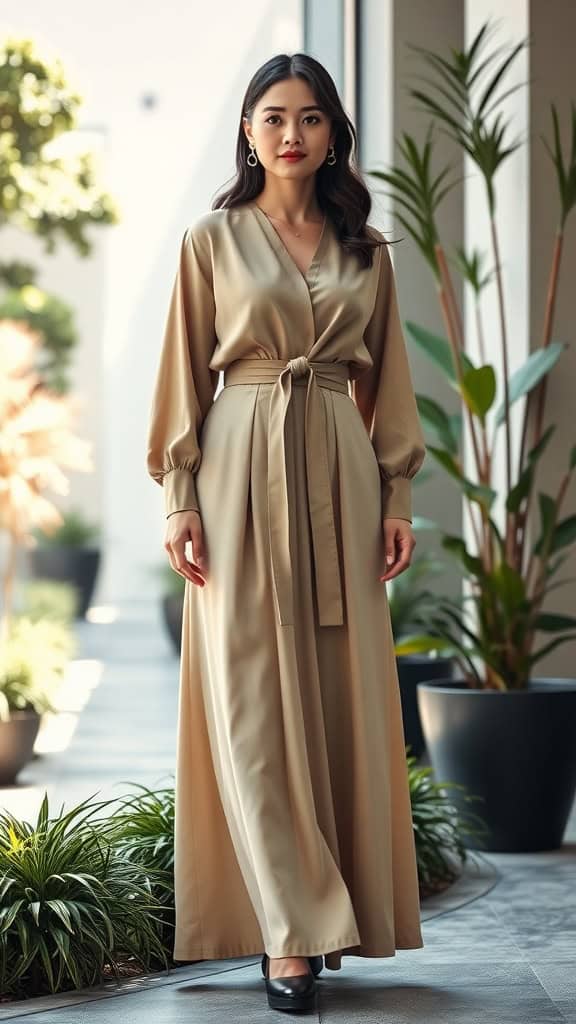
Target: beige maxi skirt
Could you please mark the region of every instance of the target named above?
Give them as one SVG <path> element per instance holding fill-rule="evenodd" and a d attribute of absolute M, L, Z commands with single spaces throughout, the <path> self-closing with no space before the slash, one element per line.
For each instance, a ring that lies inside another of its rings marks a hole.
<path fill-rule="evenodd" d="M 242 359 L 232 365 L 202 427 L 202 461 L 196 477 L 208 563 L 205 588 L 186 581 L 183 614 L 177 746 L 175 850 L 176 960 L 218 959 L 267 953 L 271 957 L 324 954 L 327 968 L 340 969 L 342 954 L 388 958 L 398 949 L 422 948 L 418 881 L 399 688 L 386 586 L 378 580 L 384 569 L 380 474 L 373 448 L 348 387 L 344 364 L 320 367 L 299 356 L 285 375 L 285 361 Z"/>

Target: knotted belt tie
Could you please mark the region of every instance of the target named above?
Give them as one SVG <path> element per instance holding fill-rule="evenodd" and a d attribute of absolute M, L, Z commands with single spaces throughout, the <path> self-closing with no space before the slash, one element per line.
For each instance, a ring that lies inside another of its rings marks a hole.
<path fill-rule="evenodd" d="M 341 582 L 329 469 L 324 404 L 318 388 L 322 387 L 348 394 L 348 365 L 309 360 L 304 355 L 287 361 L 281 360 L 245 358 L 236 360 L 224 370 L 224 385 L 273 383 L 269 408 L 268 431 L 268 518 L 274 594 L 277 617 L 281 625 L 294 624 L 294 596 L 289 543 L 289 518 L 285 439 L 285 418 L 294 385 L 307 385 L 305 413 L 305 440 L 308 501 L 312 534 L 319 625 L 339 625 L 343 623 Z"/>

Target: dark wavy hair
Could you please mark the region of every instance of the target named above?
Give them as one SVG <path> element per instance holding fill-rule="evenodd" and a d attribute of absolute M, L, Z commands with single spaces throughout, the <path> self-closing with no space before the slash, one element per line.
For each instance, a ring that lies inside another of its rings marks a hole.
<path fill-rule="evenodd" d="M 319 61 L 304 53 L 299 52 L 292 55 L 280 54 L 269 59 L 255 73 L 249 83 L 242 104 L 242 117 L 252 118 L 255 106 L 266 91 L 274 84 L 292 77 L 299 77 L 308 83 L 319 107 L 332 122 L 336 163 L 332 166 L 324 162 L 315 173 L 317 200 L 322 213 L 329 217 L 335 227 L 340 245 L 358 256 L 361 266 L 372 266 L 374 249 L 383 242 L 366 231 L 366 223 L 372 207 L 371 197 L 356 163 L 357 139 L 355 127 L 346 114 L 331 76 Z M 262 191 L 265 179 L 265 172 L 261 162 L 252 168 L 247 162 L 249 147 L 241 117 L 236 146 L 236 176 L 230 188 L 217 195 L 211 209 L 231 208 L 252 200 Z"/>

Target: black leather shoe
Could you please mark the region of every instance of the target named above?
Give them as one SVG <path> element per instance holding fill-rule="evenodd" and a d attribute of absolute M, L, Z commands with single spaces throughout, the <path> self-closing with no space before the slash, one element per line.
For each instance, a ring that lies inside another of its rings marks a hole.
<path fill-rule="evenodd" d="M 324 963 L 323 955 L 307 956 L 314 977 L 318 977 L 323 969 Z M 266 964 L 268 957 L 266 953 L 264 953 L 261 961 L 262 975 L 266 977 Z"/>
<path fill-rule="evenodd" d="M 269 1008 L 292 1011 L 297 1010 L 315 1010 L 317 987 L 314 974 L 310 971 L 305 974 L 286 977 L 269 978 L 269 957 L 264 953 L 265 963 L 265 984 Z"/>

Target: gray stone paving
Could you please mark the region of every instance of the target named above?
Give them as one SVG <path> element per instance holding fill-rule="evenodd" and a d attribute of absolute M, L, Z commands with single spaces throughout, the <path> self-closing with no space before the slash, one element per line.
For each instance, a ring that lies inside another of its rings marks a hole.
<path fill-rule="evenodd" d="M 318 1011 L 303 1016 L 324 1024 L 446 1024 L 547 1024 L 576 1021 L 576 907 L 576 817 L 573 812 L 563 849 L 549 854 L 486 854 L 472 863 L 464 878 L 446 894 L 425 902 L 422 914 L 425 946 L 420 950 L 397 951 L 395 957 L 376 959 L 344 957 L 341 972 L 324 971 L 320 977 Z M 17 787 L 0 791 L 0 802 L 32 818 L 46 787 L 53 807 L 72 804 L 98 791 L 99 798 L 117 797 L 127 790 L 120 780 L 138 781 L 151 786 L 168 785 L 172 781 L 179 664 L 165 637 L 158 607 L 145 603 L 120 609 L 119 619 L 111 624 L 82 623 L 78 627 L 81 657 L 104 662 L 103 676 L 82 713 L 69 746 L 64 751 L 37 757 L 21 774 Z M 258 959 L 250 958 L 205 962 L 121 983 L 110 982 L 96 990 L 0 1005 L 0 1021 L 28 1017 L 36 1023 L 60 1021 L 64 1024 L 134 1024 L 153 1019 L 156 1024 L 208 1024 L 226 1019 L 235 1024 L 291 1019 L 291 1015 L 268 1009 Z"/>

